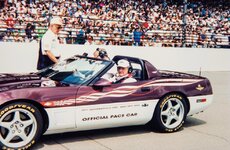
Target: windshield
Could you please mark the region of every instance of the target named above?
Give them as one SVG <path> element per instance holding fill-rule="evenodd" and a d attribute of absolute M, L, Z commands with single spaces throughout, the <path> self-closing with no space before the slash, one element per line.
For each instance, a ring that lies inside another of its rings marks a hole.
<path fill-rule="evenodd" d="M 100 72 L 106 67 L 110 64 L 110 61 L 101 60 L 88 58 L 82 57 L 74 57 L 66 60 L 50 67 L 44 69 L 37 73 L 43 77 L 46 77 L 51 79 L 55 81 L 59 81 L 63 83 L 72 84 L 78 84 L 76 85 L 82 84 L 86 82 L 92 78 L 94 76 Z"/>

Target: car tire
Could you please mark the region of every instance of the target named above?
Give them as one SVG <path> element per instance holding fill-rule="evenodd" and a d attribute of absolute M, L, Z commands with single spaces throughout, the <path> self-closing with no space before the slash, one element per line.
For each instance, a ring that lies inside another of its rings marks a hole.
<path fill-rule="evenodd" d="M 16 102 L 9 104 L 0 109 L 0 148 L 3 149 L 28 149 L 39 139 L 42 134 L 43 128 L 43 119 L 39 110 L 33 105 L 29 103 L 23 102 Z"/>
<path fill-rule="evenodd" d="M 160 99 L 160 100 L 155 109 L 154 116 L 153 114 L 153 119 L 152 123 L 155 128 L 156 129 L 161 132 L 174 132 L 179 130 L 182 126 L 186 117 L 188 109 L 184 97 L 179 94 L 169 94 Z"/>

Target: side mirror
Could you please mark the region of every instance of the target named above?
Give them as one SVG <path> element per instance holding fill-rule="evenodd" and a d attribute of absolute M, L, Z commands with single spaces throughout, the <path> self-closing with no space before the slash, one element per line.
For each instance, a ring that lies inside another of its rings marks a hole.
<path fill-rule="evenodd" d="M 112 83 L 109 81 L 105 79 L 101 78 L 92 86 L 99 87 L 107 87 L 111 85 Z"/>

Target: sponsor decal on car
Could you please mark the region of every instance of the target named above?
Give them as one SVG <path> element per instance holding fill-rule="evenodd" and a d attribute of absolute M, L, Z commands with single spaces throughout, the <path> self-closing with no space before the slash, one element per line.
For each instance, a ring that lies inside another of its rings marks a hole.
<path fill-rule="evenodd" d="M 75 99 L 72 98 L 70 99 L 57 100 L 53 101 L 41 102 L 42 105 L 48 107 L 53 107 L 64 106 L 68 106 L 76 104 L 75 103 Z"/>
<path fill-rule="evenodd" d="M 41 87 L 55 87 L 56 85 L 56 83 L 54 81 L 50 80 L 48 81 L 44 81 L 41 83 Z"/>
<path fill-rule="evenodd" d="M 197 90 L 201 91 L 205 88 L 203 87 L 202 87 L 199 83 L 198 86 L 196 88 Z"/>
<path fill-rule="evenodd" d="M 141 105 L 143 106 L 141 107 L 148 107 L 149 105 L 145 103 Z"/>
<path fill-rule="evenodd" d="M 126 114 L 115 114 L 108 116 L 109 115 L 102 116 L 98 116 L 86 117 L 82 118 L 82 121 L 91 121 L 98 120 L 113 119 L 121 118 L 130 117 L 135 117 L 139 114 L 137 113 L 128 113 Z"/>

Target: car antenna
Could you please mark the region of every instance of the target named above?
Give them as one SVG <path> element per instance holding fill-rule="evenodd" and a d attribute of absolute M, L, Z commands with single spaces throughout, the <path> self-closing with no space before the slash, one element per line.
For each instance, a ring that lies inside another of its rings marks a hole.
<path fill-rule="evenodd" d="M 199 75 L 200 77 L 201 75 L 201 68 L 200 66 Z"/>

